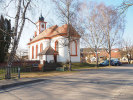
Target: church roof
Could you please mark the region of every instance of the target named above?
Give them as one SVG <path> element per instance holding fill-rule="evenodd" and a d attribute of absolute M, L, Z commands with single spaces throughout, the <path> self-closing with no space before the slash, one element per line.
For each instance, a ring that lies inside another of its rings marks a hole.
<path fill-rule="evenodd" d="M 51 46 L 50 46 L 46 48 L 40 53 L 37 55 L 51 55 L 58 54 L 58 52 L 54 50 Z"/>
<path fill-rule="evenodd" d="M 36 37 L 32 39 L 32 42 L 31 40 L 29 44 L 35 42 L 39 40 L 48 38 L 49 39 L 55 36 L 67 36 L 67 29 L 68 25 L 66 24 L 64 25 L 63 25 L 60 27 L 59 27 L 56 25 L 53 26 L 45 30 L 37 36 Z M 80 36 L 72 26 L 71 24 L 70 26 L 70 34 L 72 37 L 76 37 L 80 38 Z"/>
<path fill-rule="evenodd" d="M 43 18 L 42 13 L 40 17 L 39 16 L 39 21 L 44 21 L 44 16 Z"/>

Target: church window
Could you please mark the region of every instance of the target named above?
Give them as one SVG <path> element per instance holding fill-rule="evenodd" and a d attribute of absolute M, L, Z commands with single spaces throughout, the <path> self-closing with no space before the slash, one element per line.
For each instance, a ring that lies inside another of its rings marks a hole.
<path fill-rule="evenodd" d="M 55 43 L 55 51 L 58 51 L 59 49 L 59 45 L 57 40 Z"/>
<path fill-rule="evenodd" d="M 40 47 L 40 52 L 44 51 L 43 50 L 43 44 L 41 42 Z"/>
<path fill-rule="evenodd" d="M 71 56 L 77 56 L 77 42 L 75 41 L 71 42 L 70 44 Z"/>
<path fill-rule="evenodd" d="M 38 49 L 38 45 L 36 45 L 36 57 L 37 59 Z"/>
<path fill-rule="evenodd" d="M 32 59 L 34 59 L 34 46 L 32 46 Z"/>

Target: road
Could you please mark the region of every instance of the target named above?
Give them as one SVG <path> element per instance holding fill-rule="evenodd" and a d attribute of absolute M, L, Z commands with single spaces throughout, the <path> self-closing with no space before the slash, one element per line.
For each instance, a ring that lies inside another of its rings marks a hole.
<path fill-rule="evenodd" d="M 118 67 L 111 68 L 99 69 L 83 70 L 79 72 L 65 75 L 59 76 L 49 77 L 43 79 L 46 79 L 42 82 L 20 86 L 4 90 L 0 90 L 0 100 L 133 100 L 133 65 L 127 65 Z"/>

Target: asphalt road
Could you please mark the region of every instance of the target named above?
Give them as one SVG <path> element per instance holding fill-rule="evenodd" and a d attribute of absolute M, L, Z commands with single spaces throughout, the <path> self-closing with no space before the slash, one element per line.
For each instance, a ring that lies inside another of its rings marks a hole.
<path fill-rule="evenodd" d="M 126 65 L 124 66 L 123 66 L 112 68 L 87 70 L 83 70 L 80 72 L 67 75 L 50 77 L 48 78 L 42 82 L 26 85 L 12 88 L 4 90 L 0 90 L 0 100 L 133 100 L 133 65 Z"/>

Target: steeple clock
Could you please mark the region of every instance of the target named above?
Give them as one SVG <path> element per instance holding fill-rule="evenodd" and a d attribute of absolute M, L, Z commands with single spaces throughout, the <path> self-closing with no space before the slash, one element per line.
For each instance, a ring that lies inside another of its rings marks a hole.
<path fill-rule="evenodd" d="M 48 23 L 44 21 L 44 18 L 41 13 L 41 17 L 40 15 L 39 20 L 36 24 L 37 28 L 36 26 L 35 36 L 34 34 L 35 37 L 41 33 L 46 29 L 46 24 Z"/>

